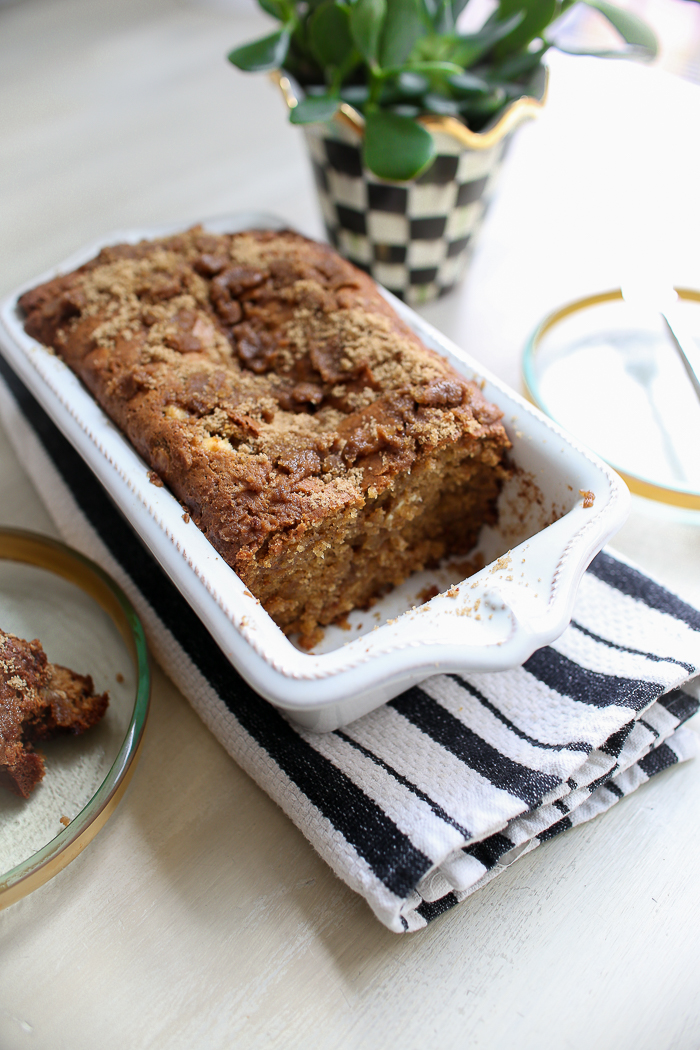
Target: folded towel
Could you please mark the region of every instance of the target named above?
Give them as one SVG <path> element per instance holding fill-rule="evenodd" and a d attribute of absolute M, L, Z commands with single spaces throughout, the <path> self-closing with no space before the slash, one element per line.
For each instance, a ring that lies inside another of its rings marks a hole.
<path fill-rule="evenodd" d="M 418 930 L 492 879 L 524 853 L 561 832 L 598 815 L 660 771 L 697 753 L 697 736 L 682 725 L 700 707 L 700 687 L 692 679 L 700 670 L 700 613 L 616 555 L 604 551 L 596 557 L 582 581 L 572 623 L 557 642 L 536 652 L 521 668 L 496 674 L 447 674 L 434 676 L 342 730 L 320 736 L 293 726 L 241 679 L 188 605 L 139 540 L 84 463 L 5 362 L 0 358 L 0 411 L 13 444 L 66 541 L 92 557 L 118 581 L 140 614 L 154 655 L 233 758 L 281 806 L 337 874 L 366 899 L 379 919 L 394 932 Z"/>

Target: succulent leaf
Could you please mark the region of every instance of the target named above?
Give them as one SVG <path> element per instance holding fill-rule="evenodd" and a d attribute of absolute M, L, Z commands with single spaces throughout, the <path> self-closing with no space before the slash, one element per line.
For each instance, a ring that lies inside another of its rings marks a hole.
<path fill-rule="evenodd" d="M 290 113 L 293 124 L 332 120 L 342 99 L 362 109 L 367 121 L 366 163 L 381 178 L 409 179 L 429 163 L 434 149 L 432 138 L 415 118 L 429 112 L 457 115 L 474 130 L 480 130 L 512 100 L 534 90 L 529 86 L 544 76 L 543 56 L 551 45 L 576 54 L 644 58 L 653 57 L 658 46 L 653 33 L 639 17 L 605 0 L 582 0 L 608 20 L 623 40 L 619 49 L 593 50 L 557 44 L 555 21 L 578 0 L 495 0 L 495 9 L 476 32 L 458 33 L 456 23 L 468 0 L 258 0 L 263 10 L 281 23 L 275 33 L 231 51 L 228 58 L 238 68 L 251 72 L 285 68 L 304 87 L 307 97 Z"/>
<path fill-rule="evenodd" d="M 425 33 L 425 28 L 418 0 L 387 0 L 387 9 L 381 37 L 380 52 L 380 64 L 384 67 L 396 67 L 402 65 L 408 57 L 417 41 Z"/>
<path fill-rule="evenodd" d="M 279 68 L 283 65 L 288 50 L 290 35 L 290 30 L 285 27 L 268 36 L 233 50 L 228 55 L 228 60 L 240 69 L 247 72 L 254 72 L 267 71 Z"/>
<path fill-rule="evenodd" d="M 350 29 L 355 45 L 366 62 L 371 66 L 377 62 L 380 36 L 387 11 L 387 0 L 356 0 L 350 11 Z"/>
<path fill-rule="evenodd" d="M 472 34 L 455 36 L 451 59 L 466 69 L 469 68 L 490 51 L 502 40 L 518 28 L 523 20 L 523 11 L 517 11 L 501 22 L 491 18 L 478 32 Z"/>
<path fill-rule="evenodd" d="M 469 97 L 479 94 L 487 93 L 489 90 L 489 86 L 483 78 L 479 77 L 472 73 L 464 71 L 449 77 L 448 83 L 458 98 Z"/>
<path fill-rule="evenodd" d="M 570 53 L 596 55 L 600 57 L 618 57 L 625 54 L 640 58 L 651 59 L 657 55 L 658 43 L 656 36 L 646 23 L 631 11 L 623 10 L 603 0 L 583 0 L 587 5 L 599 11 L 621 36 L 628 48 L 623 51 L 610 49 L 592 50 L 577 49 L 562 47 L 561 49 Z"/>
<path fill-rule="evenodd" d="M 284 16 L 281 4 L 276 0 L 258 0 L 259 5 L 266 13 L 284 22 Z"/>
<path fill-rule="evenodd" d="M 305 124 L 330 121 L 338 110 L 340 103 L 340 98 L 325 95 L 311 96 L 301 101 L 290 111 L 290 119 L 291 123 L 300 125 Z"/>
<path fill-rule="evenodd" d="M 559 12 L 558 0 L 500 0 L 497 12 L 497 21 L 503 23 L 510 16 L 521 13 L 522 17 L 518 25 L 503 37 L 495 48 L 495 58 L 502 58 L 526 48 L 531 41 L 542 34 Z"/>
<path fill-rule="evenodd" d="M 410 117 L 378 109 L 366 114 L 365 143 L 364 154 L 366 166 L 375 174 L 382 178 L 394 181 L 405 181 L 414 178 L 432 162 L 435 154 L 434 140 L 428 131 Z"/>
<path fill-rule="evenodd" d="M 313 13 L 309 21 L 308 38 L 312 53 L 322 68 L 337 68 L 345 63 L 353 48 L 348 8 L 331 0 L 325 0 Z"/>

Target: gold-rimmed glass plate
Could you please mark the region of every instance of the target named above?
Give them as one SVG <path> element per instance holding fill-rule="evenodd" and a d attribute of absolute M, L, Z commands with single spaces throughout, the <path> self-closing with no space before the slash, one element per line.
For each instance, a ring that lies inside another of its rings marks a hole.
<path fill-rule="evenodd" d="M 123 592 L 97 565 L 57 541 L 20 530 L 0 529 L 0 628 L 27 639 L 39 638 L 50 661 L 92 676 L 97 692 L 109 691 L 109 707 L 101 722 L 80 737 L 66 736 L 41 744 L 47 773 L 27 799 L 17 798 L 7 790 L 0 790 L 0 908 L 9 905 L 48 880 L 79 854 L 111 815 L 128 782 L 141 746 L 150 696 L 150 678 L 146 643 L 140 620 Z"/>
<path fill-rule="evenodd" d="M 526 393 L 537 406 L 608 462 L 622 476 L 633 493 L 663 503 L 700 512 L 700 457 L 697 450 L 700 431 L 700 402 L 658 312 L 625 302 L 621 290 L 611 290 L 574 301 L 547 316 L 533 333 L 524 351 L 523 370 Z M 700 292 L 676 287 L 679 311 L 687 330 L 700 346 Z"/>

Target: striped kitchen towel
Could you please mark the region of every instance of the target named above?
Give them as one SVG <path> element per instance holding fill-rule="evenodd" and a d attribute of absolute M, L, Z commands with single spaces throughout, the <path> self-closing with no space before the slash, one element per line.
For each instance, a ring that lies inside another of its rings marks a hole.
<path fill-rule="evenodd" d="M 253 692 L 238 675 L 178 591 L 153 560 L 80 458 L 0 357 L 0 408 L 9 436 L 66 540 L 98 562 L 119 582 L 141 615 L 155 656 L 234 759 L 258 782 L 292 819 L 338 875 L 365 898 L 379 919 L 394 932 L 415 931 L 474 892 L 539 843 L 600 813 L 660 771 L 697 753 L 697 736 L 683 724 L 700 705 L 700 613 L 618 557 L 606 552 L 597 556 L 582 582 L 572 624 L 557 642 L 536 652 L 521 668 L 496 674 L 437 675 L 342 730 L 320 736 L 297 728 Z"/>

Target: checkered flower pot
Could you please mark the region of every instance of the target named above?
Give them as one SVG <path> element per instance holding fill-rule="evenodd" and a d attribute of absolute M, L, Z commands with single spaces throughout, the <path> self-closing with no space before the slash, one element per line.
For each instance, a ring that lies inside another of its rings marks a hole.
<path fill-rule="evenodd" d="M 476 235 L 483 218 L 507 144 L 507 137 L 488 150 L 464 150 L 451 136 L 436 134 L 438 153 L 430 168 L 416 179 L 408 182 L 386 182 L 363 167 L 360 143 L 348 141 L 351 134 L 333 125 L 312 125 L 304 128 L 329 241 L 346 257 L 403 300 L 413 304 L 427 302 L 450 291 L 466 272 Z"/>
<path fill-rule="evenodd" d="M 517 125 L 541 109 L 546 91 L 546 78 L 537 97 L 525 96 L 513 102 L 492 127 L 479 134 L 470 131 L 453 117 L 428 116 L 419 118 L 436 140 L 436 156 L 431 166 L 416 179 L 406 182 L 388 182 L 364 168 L 362 154 L 364 119 L 356 110 L 345 104 L 331 123 L 308 125 L 304 128 L 329 241 L 346 257 L 403 300 L 415 305 L 431 301 L 451 290 L 464 275 L 509 142 Z M 281 71 L 273 75 L 290 109 L 297 105 L 304 93 L 288 73 Z"/>

